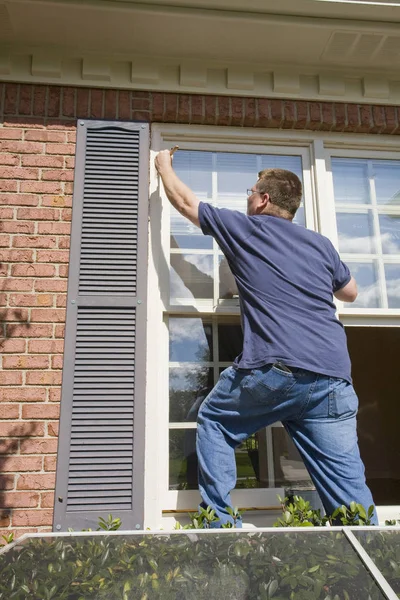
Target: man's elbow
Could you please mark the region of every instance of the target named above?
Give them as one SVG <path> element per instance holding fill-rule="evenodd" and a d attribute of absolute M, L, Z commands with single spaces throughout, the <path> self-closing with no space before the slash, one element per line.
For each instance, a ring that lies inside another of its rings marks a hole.
<path fill-rule="evenodd" d="M 357 285 L 355 279 L 352 277 L 349 283 L 341 289 L 334 293 L 334 296 L 338 299 L 343 302 L 352 303 L 357 299 L 358 293 Z"/>

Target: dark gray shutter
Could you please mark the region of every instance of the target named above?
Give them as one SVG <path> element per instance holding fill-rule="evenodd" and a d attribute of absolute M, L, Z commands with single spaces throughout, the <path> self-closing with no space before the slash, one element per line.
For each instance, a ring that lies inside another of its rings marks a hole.
<path fill-rule="evenodd" d="M 144 507 L 144 432 L 147 258 L 149 143 L 149 126 L 141 123 L 78 121 L 78 128 L 65 343 L 54 519 L 54 530 L 96 528 L 99 515 L 105 517 L 110 513 L 121 518 L 123 529 L 142 528 Z"/>

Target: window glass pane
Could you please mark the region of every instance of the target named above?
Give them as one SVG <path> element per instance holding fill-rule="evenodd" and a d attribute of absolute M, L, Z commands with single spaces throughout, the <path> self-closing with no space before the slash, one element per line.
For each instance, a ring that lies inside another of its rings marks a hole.
<path fill-rule="evenodd" d="M 219 358 L 220 362 L 233 362 L 237 355 L 242 351 L 243 337 L 242 329 L 240 323 L 218 323 L 218 338 Z"/>
<path fill-rule="evenodd" d="M 204 236 L 200 228 L 196 226 L 178 212 L 175 208 L 171 206 L 171 231 L 170 242 L 171 248 L 194 249 L 212 249 L 213 245 L 213 238 L 210 236 Z"/>
<path fill-rule="evenodd" d="M 310 490 L 315 489 L 308 472 L 297 449 L 284 427 L 273 427 L 272 429 L 274 474 L 276 487 L 280 487 L 289 488 L 297 493 L 301 494 L 301 490 Z"/>
<path fill-rule="evenodd" d="M 173 167 L 178 176 L 185 184 L 189 186 L 196 195 L 202 200 L 211 200 L 212 196 L 212 152 L 190 151 L 185 150 L 176 152 L 173 159 Z"/>
<path fill-rule="evenodd" d="M 389 308 L 400 308 L 400 264 L 386 264 L 385 269 L 386 285 L 388 297 L 388 304 Z"/>
<path fill-rule="evenodd" d="M 230 299 L 238 295 L 237 285 L 233 275 L 230 269 L 227 259 L 223 255 L 219 255 L 218 259 L 219 261 L 219 299 Z"/>
<path fill-rule="evenodd" d="M 196 451 L 196 429 L 171 429 L 169 432 L 169 490 L 198 489 L 198 476 L 197 471 L 198 467 L 198 463 Z"/>
<path fill-rule="evenodd" d="M 297 211 L 293 220 L 293 223 L 305 227 L 306 224 L 305 219 L 305 212 L 304 205 L 301 205 Z"/>
<path fill-rule="evenodd" d="M 370 263 L 364 262 L 363 263 L 359 262 L 358 263 L 348 262 L 351 273 L 356 280 L 358 288 L 358 297 L 354 303 L 344 305 L 351 308 L 355 307 L 366 308 L 377 308 L 381 307 L 381 296 L 380 292 L 377 268 L 376 262 L 374 261 Z"/>
<path fill-rule="evenodd" d="M 173 303 L 182 299 L 196 298 L 201 299 L 213 299 L 213 256 L 200 254 L 171 254 L 170 259 L 171 266 L 170 277 L 170 290 L 171 302 Z"/>
<path fill-rule="evenodd" d="M 267 155 L 261 155 L 261 170 L 275 168 L 283 169 L 288 170 L 296 174 L 300 179 L 303 183 L 302 166 L 302 160 L 300 156 Z"/>
<path fill-rule="evenodd" d="M 379 217 L 380 231 L 381 235 L 382 249 L 383 253 L 390 254 L 400 254 L 400 214 L 395 215 L 387 214 L 380 214 Z"/>
<path fill-rule="evenodd" d="M 367 214 L 348 213 L 340 212 L 336 213 L 339 242 L 339 251 L 345 253 L 369 254 L 375 252 L 375 246 L 373 238 L 373 225 L 372 212 L 369 210 Z"/>
<path fill-rule="evenodd" d="M 256 183 L 257 177 L 257 159 L 256 155 L 250 154 L 216 153 L 217 185 L 217 206 L 246 212 L 247 208 L 247 197 L 246 190 Z"/>
<path fill-rule="evenodd" d="M 373 161 L 373 169 L 376 195 L 378 204 L 386 204 L 390 206 L 400 205 L 400 161 L 381 161 Z"/>
<path fill-rule="evenodd" d="M 170 422 L 196 422 L 198 411 L 202 402 L 211 390 L 213 386 L 213 369 L 206 367 L 197 366 L 193 363 L 186 366 L 176 367 L 171 367 L 169 371 L 169 390 Z"/>
<path fill-rule="evenodd" d="M 170 317 L 169 322 L 169 358 L 170 362 L 193 362 L 202 361 L 207 362 L 213 360 L 212 337 L 212 325 L 199 318 L 178 318 Z"/>
<path fill-rule="evenodd" d="M 354 204 L 370 204 L 370 198 L 367 160 L 342 158 L 332 158 L 332 169 L 335 203 Z"/>

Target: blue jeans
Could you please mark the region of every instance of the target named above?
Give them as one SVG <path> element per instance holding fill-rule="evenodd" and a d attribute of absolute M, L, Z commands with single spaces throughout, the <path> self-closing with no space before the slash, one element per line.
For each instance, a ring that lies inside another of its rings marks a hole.
<path fill-rule="evenodd" d="M 292 369 L 290 373 L 270 364 L 251 370 L 236 370 L 232 366 L 223 371 L 217 384 L 201 405 L 198 415 L 197 450 L 199 465 L 199 486 L 203 506 L 212 506 L 221 520 L 217 525 L 231 520 L 225 508 L 231 506 L 230 493 L 236 484 L 235 448 L 255 432 L 280 420 L 300 453 L 327 513 L 331 514 L 340 505 L 349 505 L 352 500 L 367 507 L 373 504 L 372 494 L 366 484 L 363 464 L 359 452 L 356 425 L 358 399 L 352 385 L 346 381 L 300 369 Z M 378 524 L 375 512 L 372 523 Z"/>

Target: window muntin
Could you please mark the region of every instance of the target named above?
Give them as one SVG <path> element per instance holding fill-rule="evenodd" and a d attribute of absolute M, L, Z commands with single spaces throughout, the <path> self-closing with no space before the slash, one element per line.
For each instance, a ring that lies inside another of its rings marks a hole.
<path fill-rule="evenodd" d="M 358 158 L 333 157 L 331 161 L 336 215 L 339 251 L 343 260 L 347 263 L 357 281 L 359 293 L 357 300 L 353 303 L 346 305 L 346 309 L 355 310 L 362 308 L 384 309 L 398 308 L 400 303 L 400 161 Z"/>

